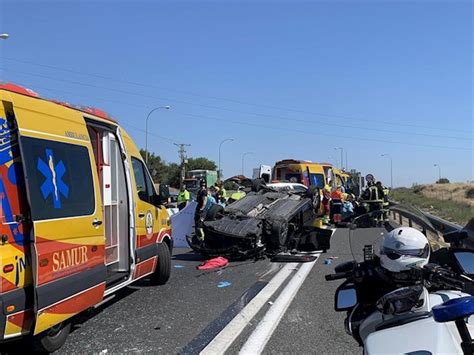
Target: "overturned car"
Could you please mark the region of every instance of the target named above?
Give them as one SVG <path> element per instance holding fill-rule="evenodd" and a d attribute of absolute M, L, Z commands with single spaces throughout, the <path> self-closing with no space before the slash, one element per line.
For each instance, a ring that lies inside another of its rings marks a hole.
<path fill-rule="evenodd" d="M 194 236 L 188 236 L 188 243 L 192 249 L 206 256 L 224 256 L 234 259 L 241 259 L 266 255 L 271 256 L 288 251 L 325 251 L 329 249 L 332 230 L 314 227 L 320 205 L 320 193 L 317 187 L 308 188 L 302 184 L 288 183 L 265 184 L 258 180 L 253 186 L 251 191 L 243 198 L 228 205 L 225 209 L 221 206 L 215 205 L 211 207 L 203 224 L 204 234 L 204 240 L 199 240 Z"/>

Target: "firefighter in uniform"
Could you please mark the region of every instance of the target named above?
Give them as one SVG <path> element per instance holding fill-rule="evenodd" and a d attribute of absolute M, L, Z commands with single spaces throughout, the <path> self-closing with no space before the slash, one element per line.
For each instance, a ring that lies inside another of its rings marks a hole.
<path fill-rule="evenodd" d="M 389 208 L 389 196 L 390 190 L 388 187 L 384 186 L 382 187 L 383 193 L 383 200 L 384 200 L 383 204 L 383 208 L 384 210 Z M 384 221 L 387 222 L 388 222 L 388 217 L 387 212 L 384 212 Z"/>

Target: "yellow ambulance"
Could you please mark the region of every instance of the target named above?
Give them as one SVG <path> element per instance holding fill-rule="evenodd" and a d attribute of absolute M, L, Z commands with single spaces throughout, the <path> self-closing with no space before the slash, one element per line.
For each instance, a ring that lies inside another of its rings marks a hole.
<path fill-rule="evenodd" d="M 28 335 L 36 350 L 51 352 L 63 345 L 71 327 L 71 317 L 102 302 L 118 290 L 147 275 L 158 284 L 166 283 L 170 274 L 170 257 L 173 245 L 170 222 L 164 203 L 169 198 L 165 187 L 156 194 L 153 182 L 137 147 L 120 125 L 101 110 L 43 99 L 31 90 L 12 84 L 0 83 L 0 187 L 1 209 L 0 242 L 0 342 Z"/>
<path fill-rule="evenodd" d="M 325 177 L 323 168 L 320 164 L 309 161 L 290 159 L 287 159 L 276 162 L 273 171 L 273 178 L 279 181 L 286 181 L 303 184 L 308 187 L 311 186 L 316 186 L 321 189 L 325 186 Z"/>

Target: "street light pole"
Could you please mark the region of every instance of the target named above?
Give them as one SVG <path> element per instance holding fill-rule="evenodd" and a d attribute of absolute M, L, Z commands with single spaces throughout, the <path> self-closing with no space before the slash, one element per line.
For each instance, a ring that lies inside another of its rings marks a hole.
<path fill-rule="evenodd" d="M 391 185 L 391 189 L 393 189 L 393 162 L 392 158 L 389 154 L 385 153 L 381 155 L 382 157 L 385 156 L 389 158 L 390 160 L 390 177 Z"/>
<path fill-rule="evenodd" d="M 232 138 L 228 138 L 223 140 L 222 140 L 219 145 L 218 165 L 218 179 L 220 182 L 221 178 L 221 148 L 222 144 L 228 141 L 234 141 L 234 139 Z"/>
<path fill-rule="evenodd" d="M 344 166 L 343 161 L 343 153 L 344 149 L 341 147 L 336 147 L 333 149 L 338 150 L 342 151 L 341 152 L 341 170 L 342 170 Z"/>
<path fill-rule="evenodd" d="M 434 167 L 438 167 L 439 173 L 439 178 L 438 183 L 441 179 L 441 169 L 439 164 L 434 164 Z"/>
<path fill-rule="evenodd" d="M 146 118 L 145 138 L 145 161 L 147 168 L 148 166 L 148 158 L 149 154 L 148 149 L 148 121 L 151 114 L 155 111 L 159 109 L 164 109 L 169 110 L 170 108 L 170 106 L 160 106 L 151 110 L 148 114 Z"/>
<path fill-rule="evenodd" d="M 245 176 L 244 173 L 244 160 L 246 155 L 249 155 L 254 153 L 252 152 L 245 152 L 242 156 L 242 175 Z"/>

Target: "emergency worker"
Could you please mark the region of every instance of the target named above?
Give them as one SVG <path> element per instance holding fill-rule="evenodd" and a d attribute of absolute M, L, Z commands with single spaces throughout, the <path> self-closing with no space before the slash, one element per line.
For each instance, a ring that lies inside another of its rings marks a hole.
<path fill-rule="evenodd" d="M 179 210 L 181 210 L 185 208 L 189 203 L 190 199 L 190 194 L 188 190 L 186 189 L 186 185 L 184 184 L 183 183 L 178 194 L 177 199 L 177 206 Z"/>
<path fill-rule="evenodd" d="M 204 236 L 203 223 L 205 219 L 206 208 L 208 200 L 208 191 L 205 180 L 200 180 L 200 188 L 197 195 L 197 204 L 195 212 L 195 218 L 194 216 L 196 236 L 199 241 L 204 241 Z"/>
<path fill-rule="evenodd" d="M 217 203 L 224 204 L 227 202 L 227 192 L 222 183 L 220 182 L 222 181 L 217 181 L 215 185 L 218 187 L 217 199 Z"/>
<path fill-rule="evenodd" d="M 324 214 L 322 218 L 324 224 L 329 224 L 330 218 L 330 211 L 331 191 L 331 180 L 328 180 L 323 189 L 323 194 L 322 205 L 324 209 Z"/>
<path fill-rule="evenodd" d="M 388 187 L 384 186 L 382 186 L 383 192 L 383 206 L 384 210 L 389 208 L 389 196 L 390 190 Z M 388 212 L 384 212 L 384 221 L 388 222 Z"/>

